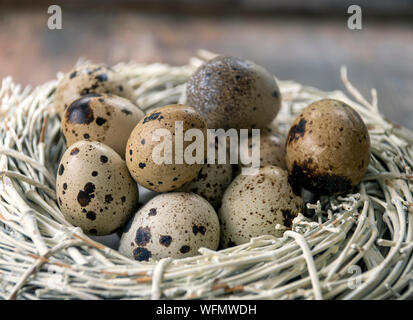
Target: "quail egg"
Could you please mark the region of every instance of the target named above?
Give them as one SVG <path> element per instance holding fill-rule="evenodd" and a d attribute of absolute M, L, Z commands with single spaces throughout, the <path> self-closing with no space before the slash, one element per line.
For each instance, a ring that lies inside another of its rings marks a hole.
<path fill-rule="evenodd" d="M 287 171 L 275 166 L 264 166 L 259 169 L 257 175 L 241 175 L 237 176 L 225 191 L 222 201 L 222 205 L 218 213 L 221 224 L 221 242 L 223 247 L 230 247 L 248 242 L 251 238 L 263 235 L 272 235 L 277 237 L 281 237 L 286 229 L 291 229 L 292 225 L 292 221 L 302 209 L 304 204 L 302 197 L 294 192 L 288 181 L 288 175 Z"/>
<path fill-rule="evenodd" d="M 125 153 L 126 143 L 132 130 L 136 125 L 144 116 L 144 112 L 127 99 L 117 96 L 105 94 L 88 94 L 76 100 L 66 109 L 62 118 L 62 131 L 65 136 L 67 147 L 80 140 L 88 139 L 102 142 L 110 147 L 123 157 Z"/>
<path fill-rule="evenodd" d="M 293 182 L 314 193 L 327 195 L 343 193 L 356 186 L 361 180 L 365 174 L 370 161 L 370 139 L 368 130 L 362 119 L 356 111 L 344 102 L 331 99 L 322 99 L 311 104 L 302 110 L 292 125 L 288 134 L 286 145 L 286 163 Z"/>
<path fill-rule="evenodd" d="M 263 128 L 260 133 L 260 166 L 270 165 L 274 165 L 279 167 L 286 170 L 285 157 L 285 138 L 280 134 L 274 134 L 270 128 Z M 251 157 L 253 151 L 255 146 L 251 137 L 248 137 L 248 148 L 240 148 L 240 157 L 242 154 L 246 154 L 245 157 Z M 246 167 L 249 165 L 242 164 L 240 160 L 241 167 Z M 243 143 L 240 144 L 243 145 Z"/>
<path fill-rule="evenodd" d="M 251 61 L 229 56 L 218 56 L 202 64 L 191 76 L 187 82 L 186 95 L 186 103 L 201 112 L 207 120 L 208 128 L 238 129 L 259 128 L 266 127 L 276 116 L 281 106 L 281 94 L 275 79 L 267 70 Z"/>
<path fill-rule="evenodd" d="M 78 141 L 69 147 L 63 155 L 58 168 L 56 183 L 56 191 L 59 206 L 66 220 L 76 226 L 80 227 L 86 234 L 97 235 L 106 235 L 112 233 L 124 224 L 135 211 L 138 201 L 138 187 L 131 177 L 123 160 L 114 150 L 104 144 L 94 141 Z"/>
<path fill-rule="evenodd" d="M 132 88 L 128 83 L 126 79 L 109 67 L 101 64 L 82 64 L 84 65 L 77 66 L 64 76 L 57 86 L 54 99 L 54 109 L 61 118 L 65 109 L 70 106 L 71 103 L 84 95 L 92 93 L 109 93 L 120 96 L 133 101 L 134 99 L 134 93 Z"/>
<path fill-rule="evenodd" d="M 170 105 L 164 107 L 158 108 L 145 116 L 136 126 L 133 130 L 128 140 L 127 144 L 125 157 L 128 168 L 133 178 L 142 186 L 153 191 L 163 192 L 175 190 L 184 184 L 194 179 L 202 168 L 205 157 L 205 148 L 207 136 L 207 129 L 205 120 L 202 115 L 193 108 L 183 105 Z M 189 164 L 185 155 L 188 147 L 194 143 L 199 144 L 202 150 L 196 149 L 196 157 L 200 156 L 200 159 L 194 159 L 195 163 Z M 192 141 L 183 141 L 185 135 L 189 129 L 198 129 L 202 136 Z M 178 147 L 177 140 L 181 147 Z"/>
<path fill-rule="evenodd" d="M 216 250 L 219 243 L 220 231 L 218 217 L 212 206 L 203 198 L 193 193 L 177 192 L 166 193 L 161 194 L 153 198 L 138 211 L 125 228 L 125 233 L 121 236 L 119 251 L 124 255 L 139 261 L 145 261 L 156 260 L 167 257 L 178 258 L 193 256 L 198 254 L 198 249 L 202 247 Z"/>
<path fill-rule="evenodd" d="M 223 164 L 219 164 L 218 159 L 218 144 L 215 145 L 215 163 L 211 164 L 206 164 L 199 172 L 196 178 L 190 182 L 185 184 L 176 191 L 192 192 L 201 196 L 204 198 L 216 209 L 220 207 L 223 194 L 225 190 L 231 182 L 233 177 L 233 166 L 230 162 L 230 158 L 228 152 L 226 152 L 226 162 Z"/>

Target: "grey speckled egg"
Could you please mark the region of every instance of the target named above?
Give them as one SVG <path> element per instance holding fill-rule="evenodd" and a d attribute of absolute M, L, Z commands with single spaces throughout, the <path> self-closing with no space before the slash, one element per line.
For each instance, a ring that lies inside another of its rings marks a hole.
<path fill-rule="evenodd" d="M 63 77 L 57 86 L 54 101 L 54 108 L 57 114 L 59 114 L 61 118 L 65 109 L 75 100 L 86 94 L 95 93 L 108 93 L 120 96 L 133 101 L 134 99 L 134 94 L 133 89 L 128 83 L 126 79 L 109 67 L 101 64 L 84 64 L 74 68 Z"/>
<path fill-rule="evenodd" d="M 276 225 L 279 224 L 287 229 L 292 227 L 292 221 L 302 209 L 304 204 L 302 197 L 295 193 L 288 181 L 288 172 L 276 166 L 266 166 L 259 169 L 258 174 L 249 176 L 245 175 L 239 175 L 230 185 L 227 189 L 222 200 L 222 205 L 218 213 L 221 224 L 221 242 L 224 248 L 248 242 L 250 238 L 262 235 L 271 235 L 281 237 L 285 230 L 276 229 Z"/>
<path fill-rule="evenodd" d="M 245 128 L 261 128 L 266 126 L 276 117 L 281 105 L 281 94 L 275 79 L 267 70 L 251 61 L 229 56 L 219 56 L 204 63 L 193 73 L 187 83 L 186 94 L 186 103 L 201 112 L 207 120 L 208 128 L 240 129 Z"/>
<path fill-rule="evenodd" d="M 59 164 L 56 183 L 56 190 L 59 206 L 66 220 L 76 226 L 81 227 L 85 233 L 95 235 L 106 235 L 113 232 L 124 224 L 136 209 L 138 201 L 138 188 L 128 171 L 125 163 L 113 149 L 101 143 L 94 141 L 79 141 L 70 146 L 65 152 Z"/>
<path fill-rule="evenodd" d="M 166 257 L 179 258 L 193 256 L 198 254 L 198 248 L 205 247 L 214 250 L 218 247 L 220 234 L 219 221 L 216 213 L 212 206 L 203 198 L 193 193 L 177 192 L 166 193 L 161 194 L 153 198 L 138 211 L 125 228 L 125 232 L 122 236 L 120 243 L 119 251 L 124 255 L 139 261 L 157 260 Z"/>
<path fill-rule="evenodd" d="M 128 100 L 124 98 L 117 96 L 105 94 L 88 94 L 76 100 L 66 109 L 62 118 L 62 131 L 66 139 L 66 145 L 68 146 L 80 140 L 88 139 L 98 141 L 107 145 L 113 149 L 123 158 L 125 154 L 125 149 L 127 141 L 131 132 L 139 121 L 144 117 L 144 112 L 138 107 Z"/>

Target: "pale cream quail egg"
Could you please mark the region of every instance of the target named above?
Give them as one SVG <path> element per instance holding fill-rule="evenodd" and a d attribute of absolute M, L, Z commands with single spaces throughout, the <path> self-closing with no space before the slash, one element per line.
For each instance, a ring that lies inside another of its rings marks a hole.
<path fill-rule="evenodd" d="M 78 141 L 69 147 L 63 155 L 58 168 L 56 183 L 56 192 L 59 206 L 66 220 L 72 224 L 81 228 L 86 234 L 97 235 L 106 235 L 112 233 L 126 222 L 136 209 L 138 201 L 138 186 L 131 177 L 124 161 L 113 149 L 99 142 L 93 141 Z"/>
<path fill-rule="evenodd" d="M 74 68 L 63 77 L 57 86 L 54 99 L 54 110 L 61 118 L 65 109 L 69 107 L 72 102 L 80 98 L 81 96 L 92 93 L 108 93 L 120 96 L 133 101 L 134 99 L 134 95 L 133 88 L 129 85 L 127 81 L 123 76 L 112 69 L 102 64 L 83 64 Z"/>
<path fill-rule="evenodd" d="M 88 94 L 72 102 L 63 114 L 61 126 L 66 141 L 66 145 L 69 146 L 78 141 L 88 139 L 98 141 L 107 145 L 116 151 L 123 158 L 125 154 L 126 144 L 131 132 L 139 121 L 144 117 L 144 112 L 138 107 L 128 100 L 124 98 L 117 96 L 105 94 Z"/>
<path fill-rule="evenodd" d="M 202 247 L 214 250 L 218 247 L 220 235 L 220 230 L 218 218 L 216 213 L 212 206 L 203 198 L 193 193 L 177 192 L 171 192 L 158 195 L 145 204 L 135 215 L 128 224 L 121 238 L 119 250 L 123 255 L 139 261 L 145 261 L 156 260 L 167 257 L 178 258 L 193 256 L 198 254 L 198 250 Z"/>
<path fill-rule="evenodd" d="M 264 235 L 272 235 L 277 237 L 281 237 L 285 230 L 291 229 L 292 225 L 292 221 L 302 209 L 304 204 L 302 199 L 289 184 L 287 171 L 275 166 L 265 166 L 260 168 L 257 175 L 238 175 L 226 190 L 222 201 L 222 205 L 218 212 L 221 225 L 221 242 L 224 248 L 245 243 L 253 237 Z M 277 227 L 277 224 L 283 228 Z"/>

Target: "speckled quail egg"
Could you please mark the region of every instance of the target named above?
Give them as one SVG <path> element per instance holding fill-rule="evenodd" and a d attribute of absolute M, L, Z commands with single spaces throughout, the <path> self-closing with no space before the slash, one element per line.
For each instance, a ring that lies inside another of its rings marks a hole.
<path fill-rule="evenodd" d="M 274 165 L 279 167 L 286 170 L 285 157 L 285 138 L 280 134 L 274 134 L 270 128 L 263 128 L 260 133 L 260 166 L 270 165 Z M 240 148 L 240 157 L 242 154 L 246 154 L 246 157 L 250 157 L 255 146 L 251 137 L 248 137 L 248 149 L 244 148 Z M 249 167 L 251 164 L 247 165 L 240 163 L 242 167 Z"/>
<path fill-rule="evenodd" d="M 225 192 L 222 201 L 222 205 L 218 213 L 221 224 L 221 243 L 224 248 L 248 242 L 250 238 L 262 235 L 272 235 L 280 238 L 286 229 L 291 229 L 292 225 L 292 221 L 302 209 L 304 204 L 302 197 L 294 192 L 288 181 L 288 175 L 287 171 L 275 166 L 266 166 L 259 169 L 257 175 L 238 175 L 229 186 Z"/>
<path fill-rule="evenodd" d="M 133 101 L 134 99 L 134 93 L 132 87 L 130 86 L 125 78 L 111 68 L 101 64 L 83 64 L 74 68 L 63 77 L 57 86 L 54 99 L 54 108 L 57 114 L 62 117 L 64 110 L 75 100 L 86 94 L 95 93 L 108 93 L 120 96 Z"/>
<path fill-rule="evenodd" d="M 215 163 L 211 164 L 206 164 L 199 172 L 196 178 L 190 182 L 185 184 L 176 191 L 181 191 L 192 192 L 201 196 L 207 200 L 216 210 L 221 206 L 221 200 L 225 190 L 231 182 L 233 177 L 233 166 L 230 162 L 230 158 L 228 152 L 226 154 L 226 160 L 225 164 L 219 164 L 218 159 L 218 143 L 215 147 Z"/>
<path fill-rule="evenodd" d="M 141 185 L 153 191 L 164 192 L 174 190 L 186 183 L 194 179 L 203 166 L 205 155 L 205 149 L 207 134 L 207 129 L 205 120 L 201 114 L 191 107 L 183 105 L 171 105 L 158 108 L 145 116 L 137 125 L 132 132 L 128 140 L 127 144 L 125 157 L 128 168 L 133 178 Z M 200 161 L 192 164 L 187 163 L 185 155 L 188 146 L 196 142 L 202 142 L 202 150 L 199 150 Z M 190 141 L 182 141 L 188 129 L 199 129 L 203 136 Z M 176 140 L 182 142 L 182 149 L 178 148 L 175 142 Z M 175 131 L 183 133 L 181 138 L 175 135 Z M 162 136 L 158 129 L 162 130 L 169 135 Z M 179 122 L 182 122 L 182 130 L 178 130 Z M 177 160 L 179 154 L 183 158 Z M 158 136 L 159 140 L 155 141 Z"/>
<path fill-rule="evenodd" d="M 212 206 L 203 198 L 193 193 L 177 192 L 166 193 L 161 194 L 153 198 L 138 211 L 128 224 L 121 238 L 119 250 L 123 255 L 127 256 L 139 261 L 157 260 L 165 257 L 179 258 L 193 256 L 198 254 L 198 248 L 205 247 L 216 251 L 219 243 L 220 231 L 218 217 Z"/>
<path fill-rule="evenodd" d="M 139 121 L 144 117 L 144 112 L 127 99 L 117 96 L 105 94 L 88 94 L 74 101 L 65 111 L 62 118 L 62 131 L 65 137 L 67 147 L 80 140 L 90 139 L 104 143 L 116 151 L 123 158 L 125 154 L 126 143 L 131 132 Z"/>
<path fill-rule="evenodd" d="M 207 120 L 208 128 L 222 128 L 226 129 L 233 128 L 237 129 L 246 128 L 261 128 L 267 126 L 276 116 L 281 106 L 281 94 L 275 79 L 267 70 L 251 61 L 229 56 L 218 56 L 202 64 L 191 76 L 187 82 L 186 95 L 186 103 L 200 111 Z"/>
<path fill-rule="evenodd" d="M 63 155 L 58 168 L 56 184 L 56 191 L 59 206 L 66 220 L 76 226 L 81 227 L 86 234 L 99 235 L 108 235 L 123 225 L 134 212 L 138 202 L 138 188 L 128 171 L 124 161 L 114 150 L 104 144 L 94 141 L 78 141 L 69 147 Z"/>
<path fill-rule="evenodd" d="M 370 139 L 368 130 L 362 119 L 356 111 L 344 102 L 331 99 L 322 99 L 311 104 L 302 110 L 292 125 L 287 138 L 286 149 L 286 163 L 291 176 L 291 181 L 315 193 L 328 195 L 342 193 L 347 191 L 358 184 L 366 173 L 370 159 Z"/>

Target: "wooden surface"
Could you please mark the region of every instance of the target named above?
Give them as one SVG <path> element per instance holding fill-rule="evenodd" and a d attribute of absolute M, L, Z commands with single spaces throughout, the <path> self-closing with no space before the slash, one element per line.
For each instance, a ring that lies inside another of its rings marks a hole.
<path fill-rule="evenodd" d="M 47 6 L 29 7 L 4 6 L 0 5 L 0 79 L 10 74 L 17 81 L 23 84 L 37 85 L 54 77 L 58 71 L 68 71 L 81 55 L 96 62 L 114 63 L 131 60 L 146 62 L 159 61 L 174 64 L 184 64 L 200 47 L 219 53 L 239 56 L 253 60 L 262 65 L 282 80 L 290 79 L 325 90 L 342 89 L 339 73 L 340 65 L 347 65 L 350 79 L 368 97 L 371 86 L 378 90 L 379 105 L 383 113 L 390 119 L 413 129 L 413 26 L 408 19 L 383 21 L 364 18 L 362 31 L 350 31 L 346 25 L 347 13 L 330 17 L 302 17 L 275 15 L 200 15 L 146 12 L 136 9 L 124 10 L 81 7 L 63 10 L 63 30 L 48 30 L 47 25 Z"/>

